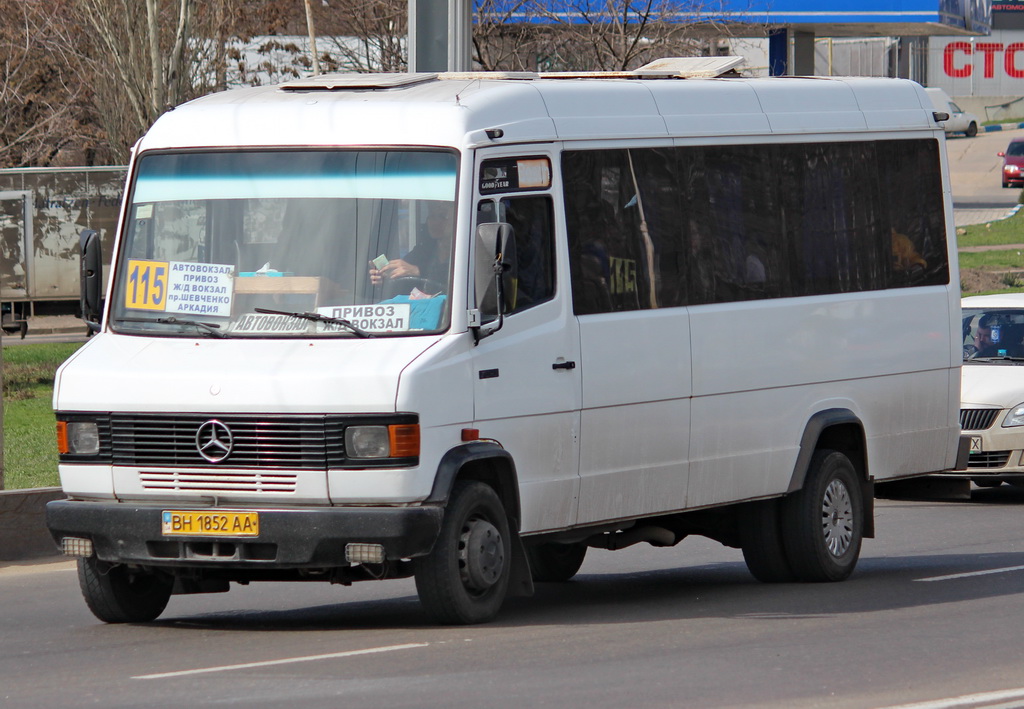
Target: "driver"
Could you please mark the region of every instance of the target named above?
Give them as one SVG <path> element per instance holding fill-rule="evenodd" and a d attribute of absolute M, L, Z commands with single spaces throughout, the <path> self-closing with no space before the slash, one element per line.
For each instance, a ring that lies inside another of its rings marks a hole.
<path fill-rule="evenodd" d="M 417 245 L 402 258 L 391 260 L 379 270 L 371 265 L 369 272 L 371 282 L 375 285 L 381 284 L 384 278 L 395 279 L 405 277 L 417 277 L 443 284 L 448 283 L 449 263 L 453 233 L 453 205 L 446 203 L 433 203 L 428 207 L 426 225 L 429 238 L 421 239 Z"/>
<path fill-rule="evenodd" d="M 986 357 L 993 356 L 997 353 L 998 345 L 993 338 L 993 321 L 987 316 L 983 316 L 979 322 L 974 337 L 975 357 Z"/>

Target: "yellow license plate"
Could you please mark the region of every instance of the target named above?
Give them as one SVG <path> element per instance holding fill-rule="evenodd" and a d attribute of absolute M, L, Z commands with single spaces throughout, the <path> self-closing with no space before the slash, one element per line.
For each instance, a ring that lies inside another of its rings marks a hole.
<path fill-rule="evenodd" d="M 255 537 L 259 535 L 259 523 L 258 512 L 206 511 L 162 511 L 162 533 L 166 536 L 244 537 Z"/>

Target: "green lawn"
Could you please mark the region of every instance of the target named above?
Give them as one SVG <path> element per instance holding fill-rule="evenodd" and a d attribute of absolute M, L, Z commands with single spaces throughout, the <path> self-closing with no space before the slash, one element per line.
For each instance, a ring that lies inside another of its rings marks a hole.
<path fill-rule="evenodd" d="M 1019 244 L 1024 244 L 1024 208 L 1012 217 L 998 221 L 985 224 L 973 225 L 957 229 L 957 243 L 959 248 L 988 245 Z"/>
<path fill-rule="evenodd" d="M 3 347 L 3 439 L 4 489 L 17 489 L 54 486 L 59 486 L 54 417 L 51 404 L 54 372 L 59 365 L 78 348 L 81 344 L 40 343 Z"/>

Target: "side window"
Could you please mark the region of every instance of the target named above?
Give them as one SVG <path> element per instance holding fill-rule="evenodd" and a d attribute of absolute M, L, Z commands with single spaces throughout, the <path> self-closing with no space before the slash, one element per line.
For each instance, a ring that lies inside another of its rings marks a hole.
<path fill-rule="evenodd" d="M 553 230 L 553 210 L 550 196 L 522 196 L 518 197 L 503 197 L 493 200 L 480 200 L 477 209 L 477 223 L 506 222 L 512 226 L 515 235 L 516 247 L 517 275 L 515 301 L 511 313 L 516 313 L 553 298 L 555 291 L 554 247 Z"/>
<path fill-rule="evenodd" d="M 894 141 L 879 162 L 879 188 L 882 194 L 887 196 L 889 236 L 891 244 L 891 270 L 888 278 L 890 287 L 933 285 L 949 283 L 949 269 L 943 207 L 941 199 L 941 176 L 937 167 L 939 163 L 938 144 L 934 141 Z"/>
<path fill-rule="evenodd" d="M 679 149 L 680 173 L 687 176 L 682 193 L 685 205 L 687 235 L 694 254 L 689 270 L 690 302 L 694 304 L 750 300 L 777 296 L 785 275 L 784 264 L 777 237 L 780 231 L 777 180 L 767 178 L 776 171 L 777 153 L 768 146 L 711 146 Z"/>
<path fill-rule="evenodd" d="M 567 151 L 561 155 L 574 310 L 577 315 L 617 311 L 946 284 L 949 276 L 937 141 L 936 140 L 860 141 Z"/>
<path fill-rule="evenodd" d="M 574 311 L 577 315 L 655 307 L 649 276 L 653 247 L 645 230 L 633 163 L 628 150 L 569 152 L 563 154 L 563 172 Z"/>

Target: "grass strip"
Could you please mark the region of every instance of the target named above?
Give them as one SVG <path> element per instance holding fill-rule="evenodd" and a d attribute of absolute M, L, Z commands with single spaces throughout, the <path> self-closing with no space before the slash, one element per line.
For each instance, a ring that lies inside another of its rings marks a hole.
<path fill-rule="evenodd" d="M 57 367 L 80 347 L 82 343 L 38 343 L 3 347 L 3 415 L 4 489 L 10 489 L 59 486 L 55 432 L 55 421 L 52 409 L 53 377 Z"/>

